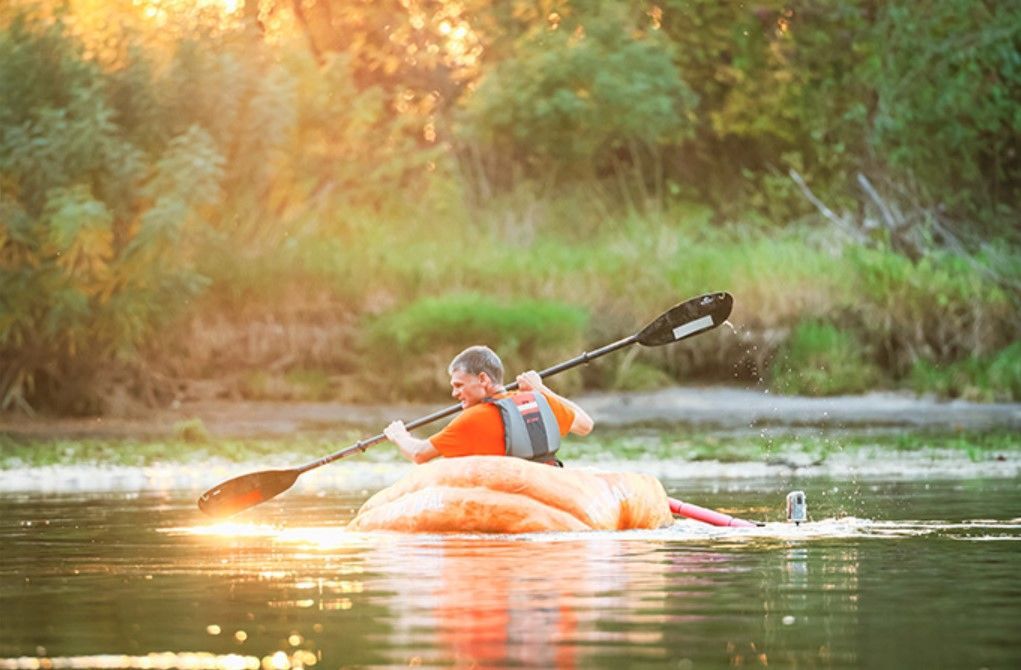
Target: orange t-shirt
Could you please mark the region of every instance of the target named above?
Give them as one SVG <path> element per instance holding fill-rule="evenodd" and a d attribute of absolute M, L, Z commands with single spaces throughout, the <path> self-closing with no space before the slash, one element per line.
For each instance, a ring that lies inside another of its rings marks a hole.
<path fill-rule="evenodd" d="M 468 408 L 458 415 L 444 428 L 428 439 L 441 455 L 448 457 L 475 455 L 505 455 L 505 437 L 503 421 L 497 406 L 487 402 L 482 402 Z M 558 424 L 559 431 L 562 436 L 568 433 L 575 417 L 574 411 L 554 397 L 544 393 Z M 506 397 L 510 394 L 498 394 L 495 399 Z"/>

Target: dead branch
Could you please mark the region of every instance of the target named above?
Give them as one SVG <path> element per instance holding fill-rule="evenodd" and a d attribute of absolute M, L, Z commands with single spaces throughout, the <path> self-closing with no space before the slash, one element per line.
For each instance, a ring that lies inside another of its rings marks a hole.
<path fill-rule="evenodd" d="M 841 217 L 836 214 L 819 199 L 807 185 L 802 176 L 795 170 L 791 168 L 788 173 L 791 178 L 798 186 L 807 199 L 813 204 L 824 217 L 830 221 L 842 232 L 860 244 L 868 244 L 869 238 L 855 226 L 848 215 Z"/>

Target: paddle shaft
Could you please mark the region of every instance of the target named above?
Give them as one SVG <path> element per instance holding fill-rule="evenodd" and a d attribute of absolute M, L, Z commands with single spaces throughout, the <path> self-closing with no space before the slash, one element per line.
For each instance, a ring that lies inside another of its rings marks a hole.
<path fill-rule="evenodd" d="M 538 372 L 540 378 L 546 378 L 586 363 L 617 350 L 638 342 L 639 336 L 635 334 L 589 352 L 585 352 L 573 358 Z M 330 463 L 352 454 L 365 451 L 370 447 L 387 440 L 385 434 L 381 433 L 374 436 L 360 440 L 355 444 L 298 467 L 295 469 L 298 475 Z M 404 424 L 409 431 L 458 413 L 464 408 L 460 404 L 455 404 Z M 517 390 L 518 386 L 516 381 L 505 386 L 507 391 Z"/>

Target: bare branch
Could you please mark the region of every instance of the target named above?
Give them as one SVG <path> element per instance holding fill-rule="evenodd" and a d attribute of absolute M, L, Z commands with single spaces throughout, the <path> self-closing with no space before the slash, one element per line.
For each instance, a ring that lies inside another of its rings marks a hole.
<path fill-rule="evenodd" d="M 845 217 L 840 217 L 822 202 L 810 189 L 801 175 L 792 168 L 787 172 L 791 178 L 798 186 L 807 199 L 818 209 L 821 214 L 839 228 L 840 230 L 860 244 L 868 244 L 869 240 L 867 236 L 852 224 L 852 222 Z"/>

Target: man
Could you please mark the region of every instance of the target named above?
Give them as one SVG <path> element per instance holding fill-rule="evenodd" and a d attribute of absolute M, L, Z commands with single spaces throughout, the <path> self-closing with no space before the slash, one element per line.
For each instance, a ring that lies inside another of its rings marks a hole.
<path fill-rule="evenodd" d="M 555 455 L 561 437 L 569 432 L 582 436 L 592 431 L 593 420 L 581 407 L 547 388 L 537 372 L 529 371 L 518 376 L 519 392 L 507 393 L 503 385 L 503 365 L 496 353 L 484 346 L 473 346 L 458 354 L 448 366 L 453 397 L 459 400 L 464 409 L 442 430 L 428 439 L 416 438 L 408 432 L 402 421 L 393 421 L 383 433 L 397 445 L 404 456 L 416 463 L 423 463 L 440 456 L 451 457 L 473 455 L 509 455 L 559 465 Z"/>

